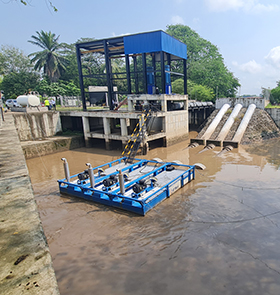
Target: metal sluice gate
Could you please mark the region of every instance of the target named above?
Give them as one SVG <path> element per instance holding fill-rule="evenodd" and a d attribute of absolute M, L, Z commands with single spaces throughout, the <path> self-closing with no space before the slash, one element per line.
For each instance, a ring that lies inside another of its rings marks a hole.
<path fill-rule="evenodd" d="M 123 157 L 100 166 L 94 167 L 87 163 L 88 168 L 82 172 L 72 176 L 70 176 L 68 164 L 66 158 L 61 158 L 64 162 L 65 178 L 58 181 L 60 193 L 69 195 L 136 213 L 144 216 L 149 210 L 153 208 L 159 203 L 170 196 L 182 187 L 195 178 L 195 166 L 180 164 L 173 162 L 164 162 L 157 160 L 134 159 L 132 163 L 127 163 L 127 158 Z"/>

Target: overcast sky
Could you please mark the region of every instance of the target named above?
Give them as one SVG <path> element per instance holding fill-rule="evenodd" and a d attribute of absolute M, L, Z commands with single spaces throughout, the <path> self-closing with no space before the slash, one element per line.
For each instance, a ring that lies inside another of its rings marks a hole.
<path fill-rule="evenodd" d="M 26 0 L 30 5 L 25 6 L 14 0 L 0 0 L 0 44 L 14 46 L 21 49 L 27 54 L 39 50 L 39 48 L 27 42 L 36 31 L 50 31 L 60 36 L 59 42 L 75 43 L 80 37 L 92 37 L 99 39 L 130 33 L 146 32 L 160 29 L 165 30 L 167 25 L 180 23 L 189 26 L 203 38 L 208 40 L 219 48 L 227 67 L 239 80 L 241 84 L 240 94 L 253 94 L 260 95 L 261 87 L 272 88 L 276 87 L 276 81 L 280 80 L 280 39 L 278 34 L 280 25 L 280 0 L 148 0 L 135 1 L 131 0 L 103 0 L 99 1 L 89 0 L 51 0 L 59 11 L 54 13 L 49 6 L 47 0 Z"/>

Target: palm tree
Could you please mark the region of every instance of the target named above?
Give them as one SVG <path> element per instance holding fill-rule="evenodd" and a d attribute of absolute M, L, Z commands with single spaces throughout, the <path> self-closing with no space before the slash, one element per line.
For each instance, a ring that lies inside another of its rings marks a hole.
<path fill-rule="evenodd" d="M 56 37 L 56 35 L 50 32 L 44 32 L 42 29 L 41 32 L 36 31 L 37 36 L 31 35 L 32 40 L 27 41 L 42 48 L 42 51 L 35 52 L 30 54 L 29 56 L 34 56 L 31 60 L 32 63 L 35 62 L 34 66 L 35 70 L 40 70 L 43 68 L 44 73 L 48 76 L 51 82 L 56 82 L 59 78 L 67 63 L 67 59 L 63 55 L 64 44 L 58 43 L 59 36 Z"/>

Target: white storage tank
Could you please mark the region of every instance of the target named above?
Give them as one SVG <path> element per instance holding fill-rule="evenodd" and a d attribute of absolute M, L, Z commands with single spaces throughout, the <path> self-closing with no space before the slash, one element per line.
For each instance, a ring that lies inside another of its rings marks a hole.
<path fill-rule="evenodd" d="M 17 97 L 17 103 L 23 107 L 33 107 L 40 106 L 40 99 L 35 95 L 21 95 Z"/>

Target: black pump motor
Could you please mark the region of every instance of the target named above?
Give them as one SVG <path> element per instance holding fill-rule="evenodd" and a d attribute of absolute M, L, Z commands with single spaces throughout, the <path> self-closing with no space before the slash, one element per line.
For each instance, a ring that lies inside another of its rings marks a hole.
<path fill-rule="evenodd" d="M 78 174 L 78 179 L 81 181 L 85 180 L 89 178 L 89 174 L 87 169 L 85 170 L 84 171 L 84 172 Z"/>
<path fill-rule="evenodd" d="M 135 193 L 138 194 L 143 191 L 147 187 L 146 180 L 142 180 L 144 179 L 141 180 L 132 187 L 134 188 L 132 188 Z"/>
<path fill-rule="evenodd" d="M 103 179 L 103 184 L 105 187 L 109 187 L 113 185 L 118 182 L 118 180 L 116 176 L 117 175 L 110 175 L 109 178 L 108 178 L 104 180 Z"/>

